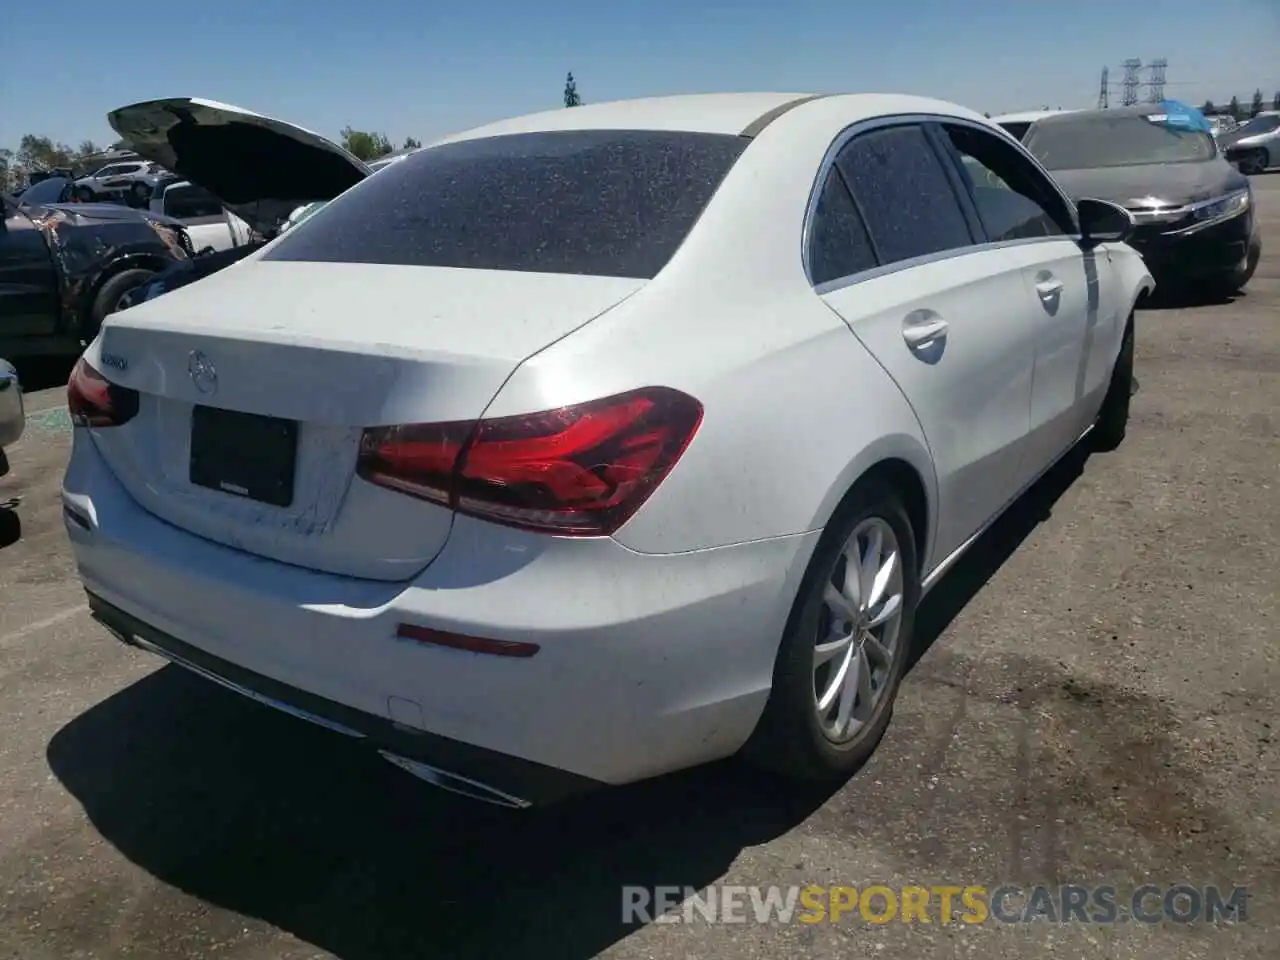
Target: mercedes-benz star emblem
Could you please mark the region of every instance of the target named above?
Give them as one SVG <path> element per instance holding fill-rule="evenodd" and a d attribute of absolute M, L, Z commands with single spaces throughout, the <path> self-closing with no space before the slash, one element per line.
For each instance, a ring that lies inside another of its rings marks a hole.
<path fill-rule="evenodd" d="M 217 390 L 218 382 L 216 368 L 210 359 L 202 352 L 194 349 L 189 355 L 188 370 L 194 384 L 201 393 L 210 394 Z"/>

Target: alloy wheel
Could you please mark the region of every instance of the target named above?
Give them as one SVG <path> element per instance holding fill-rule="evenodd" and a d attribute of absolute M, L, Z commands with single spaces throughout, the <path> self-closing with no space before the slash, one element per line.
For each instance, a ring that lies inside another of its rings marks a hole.
<path fill-rule="evenodd" d="M 844 745 L 854 740 L 871 719 L 888 686 L 898 649 L 904 598 L 904 584 L 901 553 L 892 525 L 879 517 L 868 517 L 853 529 L 824 584 L 822 613 L 813 653 L 813 679 L 814 705 L 823 734 L 834 743 Z"/>

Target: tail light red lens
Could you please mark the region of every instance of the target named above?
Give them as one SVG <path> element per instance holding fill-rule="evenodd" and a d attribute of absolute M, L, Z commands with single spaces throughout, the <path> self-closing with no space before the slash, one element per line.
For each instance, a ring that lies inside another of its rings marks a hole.
<path fill-rule="evenodd" d="M 699 401 L 670 388 L 650 387 L 591 402 L 532 414 L 482 420 L 477 423 L 416 424 L 368 429 L 363 437 L 357 473 L 368 481 L 499 523 L 563 535 L 598 536 L 612 534 L 644 503 L 681 457 L 701 423 L 703 411 Z"/>
<path fill-rule="evenodd" d="M 75 364 L 69 379 L 67 391 L 69 415 L 74 425 L 84 427 L 103 428 L 123 425 L 137 415 L 139 404 L 139 395 L 137 391 L 111 383 L 82 357 Z"/>

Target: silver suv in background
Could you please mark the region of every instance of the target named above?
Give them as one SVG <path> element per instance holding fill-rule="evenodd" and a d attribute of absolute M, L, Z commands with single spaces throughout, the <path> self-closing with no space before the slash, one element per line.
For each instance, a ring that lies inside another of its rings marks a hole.
<path fill-rule="evenodd" d="M 1266 111 L 1259 114 L 1241 126 L 1219 137 L 1219 142 L 1228 161 L 1236 165 L 1242 173 L 1251 175 L 1260 174 L 1273 167 L 1280 167 L 1280 111 Z"/>
<path fill-rule="evenodd" d="M 146 206 L 158 181 L 166 175 L 166 171 L 156 163 L 138 160 L 110 163 L 89 175 L 76 180 L 73 188 L 75 197 L 84 202 L 109 201 L 123 201 L 138 207 Z"/>

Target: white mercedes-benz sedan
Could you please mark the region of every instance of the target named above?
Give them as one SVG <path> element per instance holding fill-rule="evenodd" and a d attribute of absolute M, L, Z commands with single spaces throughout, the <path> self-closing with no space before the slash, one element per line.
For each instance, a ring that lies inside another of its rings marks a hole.
<path fill-rule="evenodd" d="M 629 782 L 738 753 L 801 778 L 843 778 L 868 757 L 887 725 L 910 649 L 920 598 L 1000 513 L 1085 434 L 1107 449 L 1124 438 L 1132 376 L 1135 303 L 1154 283 L 1126 240 L 1130 214 L 1099 200 L 1070 201 L 1015 139 L 977 113 L 937 100 L 889 95 L 723 94 L 591 105 L 509 120 L 445 139 L 358 183 L 299 225 L 225 271 L 109 318 L 72 373 L 68 390 L 75 437 L 62 491 L 66 524 L 93 614 L 113 634 L 246 695 L 353 737 L 431 783 L 511 807 L 548 802 L 597 785 Z M 198 120 L 178 112 L 169 135 L 179 150 L 208 143 L 225 192 L 256 149 L 254 123 L 202 137 Z"/>

